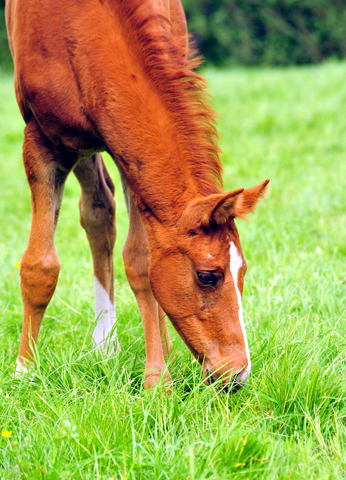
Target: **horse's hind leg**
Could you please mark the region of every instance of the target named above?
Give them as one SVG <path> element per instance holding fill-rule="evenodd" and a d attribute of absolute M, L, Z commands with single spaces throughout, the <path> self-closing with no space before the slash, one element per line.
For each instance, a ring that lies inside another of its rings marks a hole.
<path fill-rule="evenodd" d="M 110 342 L 116 342 L 114 291 L 113 258 L 113 252 L 116 235 L 115 216 L 114 186 L 99 153 L 89 158 L 83 159 L 74 167 L 74 172 L 81 186 L 80 211 L 81 226 L 85 229 L 90 246 L 93 259 L 94 273 L 95 303 L 95 317 L 98 322 L 93 333 L 94 342 L 106 353 L 109 348 Z"/>
<path fill-rule="evenodd" d="M 17 363 L 17 370 L 26 370 L 24 363 L 25 359 L 33 361 L 34 349 L 38 336 L 44 312 L 56 288 L 60 267 L 60 263 L 54 245 L 54 234 L 62 199 L 65 181 L 68 174 L 68 169 L 62 169 L 57 162 L 58 158 L 51 144 L 42 134 L 37 124 L 33 121 L 26 126 L 23 150 L 23 159 L 26 172 L 31 191 L 32 219 L 28 246 L 23 255 L 20 264 L 20 283 L 24 309 L 23 325 Z"/>
<path fill-rule="evenodd" d="M 130 222 L 128 235 L 123 250 L 123 256 L 126 274 L 130 285 L 134 293 L 140 312 L 144 330 L 146 349 L 145 389 L 149 388 L 157 383 L 162 375 L 165 383 L 170 384 L 171 378 L 165 364 L 164 355 L 169 353 L 172 347 L 165 321 L 164 313 L 155 298 L 152 292 L 149 281 L 149 266 L 150 262 L 149 251 L 149 244 L 144 226 L 137 208 L 134 203 L 128 188 L 122 178 L 125 199 Z"/>

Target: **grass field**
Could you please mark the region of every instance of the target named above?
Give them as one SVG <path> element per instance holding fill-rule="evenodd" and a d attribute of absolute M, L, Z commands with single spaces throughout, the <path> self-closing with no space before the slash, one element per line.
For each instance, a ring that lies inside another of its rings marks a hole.
<path fill-rule="evenodd" d="M 115 251 L 116 291 L 118 326 L 122 350 L 112 358 L 103 359 L 90 349 L 93 326 L 93 278 L 91 258 L 84 232 L 79 225 L 78 201 L 79 188 L 75 178 L 68 178 L 56 239 L 56 244 L 62 267 L 56 294 L 47 311 L 39 339 L 37 365 L 32 376 L 13 378 L 21 327 L 22 310 L 18 270 L 15 266 L 26 246 L 30 223 L 30 196 L 21 161 L 23 123 L 15 102 L 11 75 L 0 74 L 0 430 L 13 432 L 10 438 L 0 437 L 0 479 L 286 479 L 346 479 L 346 147 L 346 64 L 331 63 L 316 67 L 217 71 L 206 70 L 219 120 L 223 153 L 225 189 L 250 187 L 269 177 L 272 189 L 250 222 L 238 222 L 244 253 L 248 263 L 243 300 L 253 368 L 249 384 L 235 395 L 228 396 L 203 385 L 200 368 L 172 328 L 175 360 L 169 365 L 174 382 L 173 394 L 168 399 L 159 389 L 145 393 L 142 382 L 145 358 L 143 331 L 134 298 L 126 282 L 120 252 L 127 232 L 127 220 L 118 174 L 109 157 L 106 162 L 116 184 L 118 238 Z"/>

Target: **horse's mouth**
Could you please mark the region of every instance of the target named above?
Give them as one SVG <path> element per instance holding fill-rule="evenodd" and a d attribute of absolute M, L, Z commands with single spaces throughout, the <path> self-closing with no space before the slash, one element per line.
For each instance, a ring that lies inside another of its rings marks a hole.
<path fill-rule="evenodd" d="M 217 388 L 225 393 L 235 393 L 240 389 L 242 388 L 244 384 L 243 382 L 239 382 L 237 379 L 238 374 L 236 374 L 225 384 L 221 382 L 221 378 L 220 374 L 217 379 L 214 378 L 216 374 L 212 374 L 212 372 L 207 368 L 205 372 L 206 381 L 207 381 L 209 386 L 210 385 L 217 383 Z"/>

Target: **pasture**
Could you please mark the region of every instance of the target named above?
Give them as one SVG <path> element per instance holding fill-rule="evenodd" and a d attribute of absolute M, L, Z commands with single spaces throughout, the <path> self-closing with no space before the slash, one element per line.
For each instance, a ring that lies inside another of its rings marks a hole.
<path fill-rule="evenodd" d="M 346 118 L 346 63 L 328 63 L 321 66 L 280 69 L 262 69 L 206 70 L 215 109 L 219 116 L 225 190 L 251 186 L 271 177 L 271 190 L 249 222 L 237 222 L 248 267 L 245 283 L 243 302 L 253 368 L 249 383 L 236 394 L 228 396 L 204 385 L 201 369 L 171 326 L 175 358 L 169 361 L 174 384 L 172 396 L 166 397 L 160 388 L 145 392 L 142 385 L 145 357 L 143 332 L 137 307 L 127 282 L 122 264 L 121 249 L 126 237 L 128 223 L 119 177 L 111 159 L 105 155 L 106 164 L 116 185 L 118 235 L 115 250 L 115 287 L 119 336 L 122 351 L 105 359 L 91 349 L 91 336 L 94 325 L 93 273 L 91 257 L 85 234 L 79 224 L 79 186 L 72 176 L 68 179 L 56 236 L 56 246 L 62 265 L 57 290 L 46 312 L 38 344 L 37 364 L 32 375 L 14 378 L 15 361 L 20 338 L 22 309 L 17 263 L 26 247 L 30 224 L 30 197 L 21 159 L 23 124 L 14 97 L 12 75 L 0 73 L 0 432 L 13 431 L 9 438 L 0 435 L 0 479 L 266 479 L 340 479 L 346 476 Z"/>

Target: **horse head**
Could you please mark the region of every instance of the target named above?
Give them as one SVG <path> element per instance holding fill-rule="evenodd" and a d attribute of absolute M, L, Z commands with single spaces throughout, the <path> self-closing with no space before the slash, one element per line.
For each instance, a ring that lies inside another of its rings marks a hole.
<path fill-rule="evenodd" d="M 216 194 L 192 200 L 185 209 L 179 221 L 170 229 L 156 229 L 155 238 L 155 247 L 151 251 L 150 284 L 155 296 L 188 347 L 203 367 L 206 383 L 212 383 L 219 379 L 226 390 L 235 391 L 246 382 L 251 370 L 251 363 L 242 310 L 242 297 L 244 278 L 247 268 L 234 218 L 243 218 L 247 214 L 254 211 L 258 199 L 264 195 L 269 180 L 265 180 L 257 186 L 249 189 L 239 189 L 231 192 Z"/>

